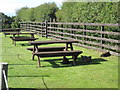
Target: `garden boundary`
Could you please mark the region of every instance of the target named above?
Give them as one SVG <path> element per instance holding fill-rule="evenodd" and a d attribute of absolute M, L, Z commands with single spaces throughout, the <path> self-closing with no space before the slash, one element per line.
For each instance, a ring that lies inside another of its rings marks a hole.
<path fill-rule="evenodd" d="M 76 40 L 80 43 L 75 44 L 75 45 L 84 47 L 85 48 L 93 49 L 96 50 L 104 52 L 109 51 L 110 51 L 111 54 L 115 55 L 120 56 L 120 51 L 119 47 L 120 43 L 119 42 L 120 34 L 118 30 L 120 25 L 118 24 L 107 24 L 89 23 L 74 23 L 56 22 L 51 22 L 44 21 L 46 22 L 20 22 L 20 26 L 21 30 L 22 30 L 28 31 L 35 32 L 43 37 L 50 38 L 58 40 Z"/>

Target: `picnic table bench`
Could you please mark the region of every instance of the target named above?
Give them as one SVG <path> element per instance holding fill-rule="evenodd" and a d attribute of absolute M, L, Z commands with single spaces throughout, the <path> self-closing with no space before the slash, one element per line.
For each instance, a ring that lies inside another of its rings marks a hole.
<path fill-rule="evenodd" d="M 23 35 L 31 35 L 31 37 L 34 37 L 34 34 L 37 34 L 35 33 L 30 32 L 32 33 L 26 33 L 14 32 L 5 32 L 4 34 L 6 38 L 6 35 L 13 35 L 14 38 L 17 34 L 18 36 Z"/>
<path fill-rule="evenodd" d="M 20 28 L 16 28 L 14 29 L 3 29 L 2 31 L 4 34 L 6 38 L 6 35 L 11 35 L 11 33 L 20 33 Z"/>
<path fill-rule="evenodd" d="M 20 32 L 20 28 L 16 28 L 14 29 L 15 28 L 12 28 L 8 29 L 3 29 L 2 32 Z"/>
<path fill-rule="evenodd" d="M 29 37 L 10 37 L 12 40 L 14 45 L 16 46 L 16 41 L 34 41 L 38 39 L 39 38 Z"/>
<path fill-rule="evenodd" d="M 4 32 L 5 38 L 7 34 L 8 35 L 13 35 L 13 33 L 20 33 L 18 32 Z"/>
<path fill-rule="evenodd" d="M 56 57 L 63 56 L 63 62 L 66 62 L 66 56 L 72 56 L 73 58 L 73 64 L 76 65 L 76 60 L 78 56 L 78 55 L 82 53 L 82 51 L 56 51 L 52 52 L 37 52 L 32 54 L 35 55 L 38 57 L 38 67 L 41 67 L 40 60 L 40 58 L 45 57 Z"/>
<path fill-rule="evenodd" d="M 32 49 L 30 48 L 27 49 L 33 51 L 32 55 L 33 53 L 32 60 L 34 60 L 34 56 L 37 56 L 38 58 L 38 67 L 41 67 L 40 62 L 40 58 L 43 57 L 54 57 L 63 56 L 63 63 L 66 59 L 66 56 L 73 56 L 73 61 L 75 66 L 75 62 L 78 56 L 78 55 L 82 53 L 82 51 L 73 51 L 73 48 L 72 43 L 78 43 L 78 41 L 72 40 L 61 40 L 57 41 L 35 41 L 29 42 L 30 45 L 34 45 L 34 47 Z M 41 48 L 43 47 L 38 47 L 39 45 L 52 44 L 56 44 L 57 43 L 64 43 L 67 45 L 64 47 L 64 51 L 62 48 L 62 50 L 58 47 L 51 47 L 51 50 L 50 47 L 44 47 L 44 49 L 42 50 Z M 71 50 L 72 51 L 68 51 L 69 47 Z M 57 49 L 58 50 L 53 50 L 53 49 Z M 46 51 L 42 51 L 44 50 L 46 50 Z"/>
<path fill-rule="evenodd" d="M 42 52 L 55 51 L 64 51 L 65 47 L 39 47 L 38 50 L 38 52 Z M 34 48 L 27 48 L 27 50 L 33 51 Z"/>

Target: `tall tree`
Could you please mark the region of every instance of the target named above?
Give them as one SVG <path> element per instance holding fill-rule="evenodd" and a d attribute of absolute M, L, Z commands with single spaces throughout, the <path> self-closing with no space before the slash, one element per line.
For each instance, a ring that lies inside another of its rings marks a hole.
<path fill-rule="evenodd" d="M 46 20 L 50 20 L 51 17 L 52 21 L 54 19 L 56 19 L 56 15 L 55 14 L 58 9 L 58 8 L 55 3 L 47 3 L 43 4 L 37 7 L 33 8 L 24 7 L 18 10 L 17 9 L 16 15 L 17 13 L 16 20 L 19 21 L 37 21 L 41 22 Z"/>
<path fill-rule="evenodd" d="M 11 23 L 14 21 L 13 18 L 8 16 L 1 12 L 0 15 L 0 16 L 2 20 L 2 28 L 11 28 Z"/>
<path fill-rule="evenodd" d="M 57 20 L 61 22 L 61 21 L 64 22 L 77 22 L 92 23 L 118 23 L 118 6 L 119 2 L 64 2 L 61 8 L 57 13 L 56 11 Z"/>

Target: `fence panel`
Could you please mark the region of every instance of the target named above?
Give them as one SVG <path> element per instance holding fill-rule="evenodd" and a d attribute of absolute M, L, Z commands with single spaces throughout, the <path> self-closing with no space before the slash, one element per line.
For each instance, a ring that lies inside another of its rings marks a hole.
<path fill-rule="evenodd" d="M 88 48 L 102 51 L 106 51 L 106 50 L 111 52 L 111 54 L 119 56 L 120 51 L 119 47 L 120 43 L 119 42 L 120 34 L 118 30 L 120 25 L 118 24 L 106 24 L 90 23 L 71 23 L 55 22 L 31 22 L 27 23 L 25 22 L 21 22 L 20 25 L 22 29 L 26 28 L 27 29 L 29 28 L 30 31 L 36 32 L 43 36 L 50 38 L 56 39 L 59 40 L 76 40 L 80 42 L 77 44 L 76 45 Z"/>

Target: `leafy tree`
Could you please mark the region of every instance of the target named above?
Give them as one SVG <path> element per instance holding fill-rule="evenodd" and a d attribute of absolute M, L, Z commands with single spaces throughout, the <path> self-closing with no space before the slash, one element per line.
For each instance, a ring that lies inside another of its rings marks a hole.
<path fill-rule="evenodd" d="M 2 20 L 2 28 L 11 28 L 11 24 L 14 20 L 13 21 L 13 17 L 10 17 L 4 14 L 5 13 L 0 13 L 0 16 Z"/>
<path fill-rule="evenodd" d="M 57 19 L 56 18 L 55 12 L 59 9 L 58 8 L 55 3 L 46 3 L 41 5 L 37 7 L 36 7 L 34 11 L 35 21 L 43 21 L 48 20 L 49 21 L 51 17 L 52 21 L 53 19 Z"/>
<path fill-rule="evenodd" d="M 64 2 L 60 10 L 56 12 L 57 20 L 60 22 L 74 22 L 89 23 L 118 23 L 118 6 L 119 2 Z"/>
<path fill-rule="evenodd" d="M 26 12 L 26 10 L 30 8 L 27 7 L 24 7 L 16 11 L 16 21 L 20 22 L 23 21 L 27 21 L 26 16 L 25 18 Z"/>
<path fill-rule="evenodd" d="M 58 8 L 55 3 L 47 3 L 43 4 L 37 7 L 33 8 L 24 7 L 18 10 L 17 9 L 16 15 L 17 13 L 16 20 L 19 21 L 37 21 L 41 22 L 46 20 L 50 20 L 51 17 L 52 21 L 54 19 L 56 19 L 56 15 L 55 14 L 58 9 Z"/>

